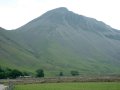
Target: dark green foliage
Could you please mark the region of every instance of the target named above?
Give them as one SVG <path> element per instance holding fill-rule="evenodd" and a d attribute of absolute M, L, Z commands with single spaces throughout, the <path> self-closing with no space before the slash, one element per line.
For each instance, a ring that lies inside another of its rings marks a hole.
<path fill-rule="evenodd" d="M 3 72 L 4 71 L 0 66 L 0 72 Z"/>
<path fill-rule="evenodd" d="M 63 72 L 61 72 L 60 71 L 59 76 L 64 76 Z"/>
<path fill-rule="evenodd" d="M 0 72 L 0 79 L 2 79 L 6 78 L 5 72 Z"/>
<path fill-rule="evenodd" d="M 71 71 L 71 75 L 74 76 L 78 76 L 79 74 L 79 72 L 77 71 Z"/>
<path fill-rule="evenodd" d="M 20 76 L 23 76 L 24 74 L 20 71 L 16 69 L 3 68 L 0 67 L 0 79 L 13 78 L 11 79 L 16 78 Z"/>
<path fill-rule="evenodd" d="M 4 69 L 0 67 L 0 79 L 6 78 L 6 75 Z"/>
<path fill-rule="evenodd" d="M 39 69 L 37 70 L 36 71 L 36 76 L 39 77 L 44 77 L 44 73 L 43 69 Z"/>
<path fill-rule="evenodd" d="M 24 71 L 23 74 L 23 76 L 29 76 L 29 73 Z"/>
<path fill-rule="evenodd" d="M 12 78 L 11 75 L 10 75 L 13 70 L 9 68 L 6 68 L 5 70 L 5 74 L 6 78 Z"/>
<path fill-rule="evenodd" d="M 23 75 L 21 71 L 15 69 L 11 71 L 9 75 L 11 79 L 12 78 L 16 78 Z"/>

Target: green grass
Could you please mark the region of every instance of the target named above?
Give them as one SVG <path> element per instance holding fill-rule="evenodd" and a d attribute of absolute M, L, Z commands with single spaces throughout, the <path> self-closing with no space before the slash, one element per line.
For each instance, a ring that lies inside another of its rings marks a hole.
<path fill-rule="evenodd" d="M 105 56 L 107 55 L 96 47 L 100 45 L 95 46 L 91 46 L 91 41 L 89 46 L 88 40 L 84 42 L 84 38 L 81 37 L 81 41 L 84 43 L 78 42 L 80 38 L 80 37 L 79 33 L 69 32 L 62 30 L 59 31 L 54 33 L 54 28 L 49 30 L 36 30 L 35 35 L 34 32 L 22 33 L 20 35 L 20 32 L 16 33 L 15 31 L 11 31 L 11 33 L 8 31 L 0 32 L 0 66 L 3 67 L 9 67 L 13 69 L 17 69 L 21 71 L 26 71 L 35 74 L 35 72 L 38 68 L 43 69 L 45 73 L 45 77 L 53 77 L 57 76 L 61 70 L 65 76 L 67 76 L 71 75 L 70 71 L 74 70 L 79 72 L 81 76 L 82 75 L 114 75 L 119 75 L 120 73 L 119 64 L 120 66 L 119 60 L 114 60 L 114 64 L 111 57 L 109 58 Z M 56 36 L 52 35 L 48 38 L 46 37 L 50 35 L 51 30 L 53 30 L 53 32 L 52 33 Z M 73 36 L 73 33 L 74 33 L 75 36 Z M 75 42 L 76 44 L 72 43 Z M 110 48 L 113 47 L 112 45 Z M 89 40 L 90 41 L 92 40 L 93 39 Z"/>
<path fill-rule="evenodd" d="M 35 84 L 21 85 L 16 85 L 14 90 L 120 90 L 120 82 L 86 82 L 84 83 L 56 83 L 42 84 Z"/>

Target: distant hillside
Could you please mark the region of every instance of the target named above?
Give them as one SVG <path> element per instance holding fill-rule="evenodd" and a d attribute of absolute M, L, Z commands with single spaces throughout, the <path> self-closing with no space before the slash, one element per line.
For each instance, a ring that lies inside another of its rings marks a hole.
<path fill-rule="evenodd" d="M 2 66 L 16 68 L 23 70 L 26 70 L 31 72 L 39 68 L 43 68 L 49 76 L 50 75 L 56 75 L 61 71 L 67 75 L 71 70 L 75 70 L 80 72 L 80 74 L 87 75 L 91 75 L 93 74 L 98 75 L 119 74 L 120 74 L 120 31 L 116 30 L 102 22 L 91 18 L 76 14 L 63 7 L 62 7 L 47 12 L 41 16 L 35 19 L 23 26 L 15 30 L 8 31 L 1 28 L 0 29 L 0 65 Z"/>

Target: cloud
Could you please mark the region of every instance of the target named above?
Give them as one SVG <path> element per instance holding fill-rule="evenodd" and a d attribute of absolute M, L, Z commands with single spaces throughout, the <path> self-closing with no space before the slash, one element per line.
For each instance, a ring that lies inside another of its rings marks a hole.
<path fill-rule="evenodd" d="M 87 16 L 92 17 L 105 22 L 106 23 L 116 28 L 119 28 L 120 30 L 120 24 L 119 26 L 120 20 L 120 15 L 119 11 L 120 5 L 119 6 L 120 1 L 118 0 L 0 0 L 0 12 L 1 10 L 0 19 L 0 26 L 1 26 L 8 29 L 12 29 L 17 28 L 23 25 L 33 19 L 39 16 L 49 10 L 59 7 L 67 7 L 68 9 L 80 14 Z"/>

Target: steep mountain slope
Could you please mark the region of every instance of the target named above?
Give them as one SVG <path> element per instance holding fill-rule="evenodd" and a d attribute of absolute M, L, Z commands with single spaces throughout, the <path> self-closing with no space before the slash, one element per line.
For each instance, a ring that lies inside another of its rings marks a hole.
<path fill-rule="evenodd" d="M 67 73 L 71 70 L 77 70 L 82 74 L 120 74 L 120 44 L 120 31 L 116 30 L 105 24 L 92 18 L 90 18 L 80 15 L 74 13 L 70 11 L 65 8 L 57 8 L 46 13 L 14 31 L 9 31 L 1 30 L 4 31 L 5 36 L 0 35 L 1 36 L 0 40 L 3 40 L 4 40 L 4 38 L 9 36 L 10 41 L 6 41 L 7 43 L 10 42 L 10 49 L 12 48 L 16 49 L 20 52 L 19 53 L 13 50 L 6 49 L 8 53 L 12 59 L 10 59 L 3 56 L 7 54 L 2 52 L 0 53 L 4 54 L 1 56 L 7 61 L 11 61 L 10 65 L 15 65 L 15 67 L 19 67 L 20 68 L 24 66 L 29 69 L 32 67 L 32 69 L 40 68 L 44 68 L 47 72 L 50 72 L 56 74 L 60 71 L 66 72 Z M 6 45 L 8 48 L 8 45 L 5 44 L 1 41 L 0 42 L 4 46 Z M 13 54 L 15 58 L 14 57 L 10 55 L 11 53 Z M 18 63 L 17 64 L 13 62 L 13 60 Z M 4 61 L 4 59 L 1 60 Z"/>
<path fill-rule="evenodd" d="M 34 57 L 33 56 L 30 52 L 30 51 L 21 46 L 15 41 L 10 38 L 10 36 L 14 35 L 12 30 L 12 34 L 11 31 L 7 31 L 2 28 L 0 28 L 0 65 L 5 67 L 16 68 L 23 70 L 27 70 L 30 69 L 32 70 L 33 65 L 35 69 L 37 65 L 38 68 L 39 64 L 37 64 L 38 62 L 41 63 Z"/>

